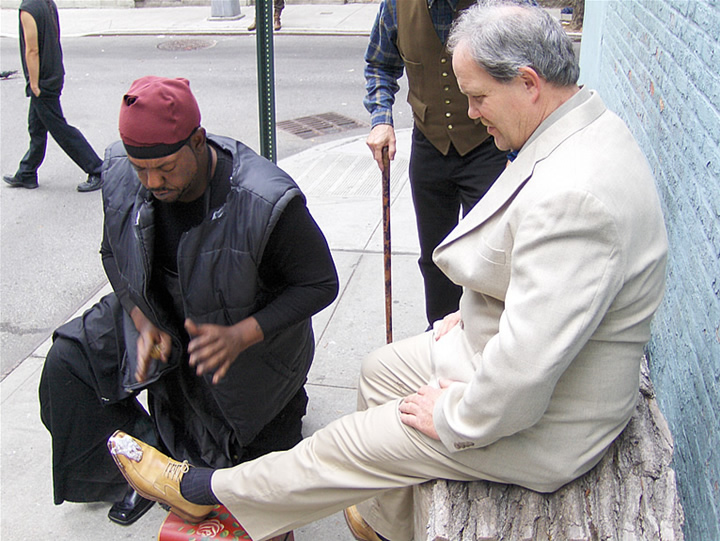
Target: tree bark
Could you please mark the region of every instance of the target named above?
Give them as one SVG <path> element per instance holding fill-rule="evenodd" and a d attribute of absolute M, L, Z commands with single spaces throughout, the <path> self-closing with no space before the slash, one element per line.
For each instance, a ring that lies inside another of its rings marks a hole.
<path fill-rule="evenodd" d="M 569 27 L 569 29 L 573 31 L 581 31 L 583 26 L 584 16 L 585 0 L 572 0 L 572 4 L 573 10 L 572 18 Z"/>
<path fill-rule="evenodd" d="M 570 541 L 595 541 L 625 539 L 642 539 L 648 541 L 682 541 L 684 516 L 677 491 L 674 470 L 670 467 L 673 451 L 672 437 L 666 422 L 658 408 L 647 367 L 644 361 L 641 386 L 635 413 L 625 430 L 611 446 L 599 464 L 585 475 L 551 494 L 542 494 L 516 486 L 481 481 L 465 482 L 439 480 L 426 483 L 415 488 L 415 538 L 430 541 L 546 541 L 560 539 Z"/>

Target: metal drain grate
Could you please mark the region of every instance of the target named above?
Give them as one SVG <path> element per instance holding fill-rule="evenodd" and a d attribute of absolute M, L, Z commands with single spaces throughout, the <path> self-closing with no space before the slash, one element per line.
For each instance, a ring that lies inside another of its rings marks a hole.
<path fill-rule="evenodd" d="M 352 119 L 336 113 L 326 113 L 303 117 L 298 118 L 277 123 L 277 128 L 290 132 L 292 134 L 304 139 L 308 139 L 317 136 L 347 131 L 357 128 L 367 127 L 367 125 Z"/>
<path fill-rule="evenodd" d="M 157 48 L 162 50 L 171 51 L 189 51 L 210 48 L 215 46 L 217 42 L 213 40 L 189 39 L 175 39 L 177 40 L 166 41 L 158 44 Z"/>

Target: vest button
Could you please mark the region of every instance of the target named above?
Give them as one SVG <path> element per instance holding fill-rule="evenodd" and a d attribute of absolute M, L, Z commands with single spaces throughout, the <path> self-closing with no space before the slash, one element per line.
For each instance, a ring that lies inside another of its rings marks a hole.
<path fill-rule="evenodd" d="M 453 129 L 453 125 L 452 124 L 448 124 L 447 127 L 448 130 L 452 130 Z"/>
<path fill-rule="evenodd" d="M 450 99 L 446 99 L 444 100 L 445 104 L 450 104 L 451 102 L 451 100 Z"/>
<path fill-rule="evenodd" d="M 443 87 L 444 92 L 445 91 L 449 91 L 450 89 L 451 88 L 447 85 Z"/>
<path fill-rule="evenodd" d="M 448 73 L 446 72 L 442 72 L 442 77 L 447 77 L 448 75 Z"/>
<path fill-rule="evenodd" d="M 448 112 L 447 113 L 446 111 L 445 116 L 448 118 L 452 116 L 452 113 Z"/>
<path fill-rule="evenodd" d="M 440 58 L 442 59 L 440 60 L 442 64 L 448 63 L 447 62 L 447 58 L 443 57 L 444 58 Z"/>

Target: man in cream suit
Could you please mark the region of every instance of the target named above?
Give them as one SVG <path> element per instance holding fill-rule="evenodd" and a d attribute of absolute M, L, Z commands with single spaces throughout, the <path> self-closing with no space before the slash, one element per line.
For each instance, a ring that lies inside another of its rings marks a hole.
<path fill-rule="evenodd" d="M 667 240 L 653 177 L 641 152 L 624 123 L 606 108 L 597 93 L 576 86 L 579 70 L 569 40 L 560 25 L 539 7 L 474 6 L 460 19 L 449 40 L 459 86 L 469 101 L 468 115 L 483 121 L 500 149 L 518 151 L 517 156 L 484 197 L 435 251 L 435 263 L 464 290 L 459 312 L 446 318 L 431 332 L 380 348 L 364 360 L 359 384 L 358 413 L 337 420 L 287 452 L 275 453 L 231 469 L 216 471 L 176 466 L 186 472 L 177 479 L 163 477 L 163 468 L 174 463 L 147 446 L 120 432 L 108 442 L 119 466 L 136 489 L 199 517 L 217 500 L 226 505 L 255 540 L 265 539 L 350 506 L 345 515 L 357 540 L 413 540 L 411 486 L 430 479 L 487 480 L 521 485 L 539 491 L 553 491 L 591 469 L 627 424 L 637 399 L 641 355 L 650 335 L 650 321 L 663 295 Z M 158 486 L 177 491 L 173 498 L 156 490 Z"/>

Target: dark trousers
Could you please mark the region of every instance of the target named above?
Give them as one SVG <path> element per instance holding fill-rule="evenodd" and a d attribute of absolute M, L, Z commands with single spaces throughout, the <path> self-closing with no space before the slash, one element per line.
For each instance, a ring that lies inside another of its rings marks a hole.
<path fill-rule="evenodd" d="M 44 159 L 46 151 L 48 132 L 68 156 L 87 174 L 100 174 L 102 161 L 82 134 L 78 129 L 68 124 L 62 112 L 59 96 L 46 96 L 37 97 L 33 95 L 30 99 L 28 114 L 28 130 L 30 138 L 29 148 L 20 162 L 16 176 L 24 180 L 37 180 L 37 171 Z"/>
<path fill-rule="evenodd" d="M 419 266 L 424 281 L 426 314 L 429 325 L 458 309 L 462 288 L 452 283 L 432 261 L 433 250 L 458 223 L 461 210 L 463 216 L 468 213 L 480 198 L 484 195 L 506 166 L 507 154 L 497 149 L 491 137 L 463 157 L 451 146 L 447 156 L 438 151 L 418 128 L 413 128 L 409 175 L 416 217 L 420 248 Z"/>
<path fill-rule="evenodd" d="M 108 452 L 106 444 L 108 438 L 117 430 L 121 430 L 167 452 L 158 438 L 153 420 L 134 396 L 112 403 L 104 402 L 100 389 L 108 385 L 107 381 L 99 382 L 102 372 L 79 342 L 57 335 L 44 363 L 39 389 L 42 422 L 52 435 L 52 464 L 55 505 L 64 502 L 119 501 L 127 489 L 127 484 Z M 306 412 L 307 396 L 302 387 L 280 413 L 239 454 L 238 462 L 247 461 L 272 451 L 289 449 L 302 439 L 302 418 Z"/>

